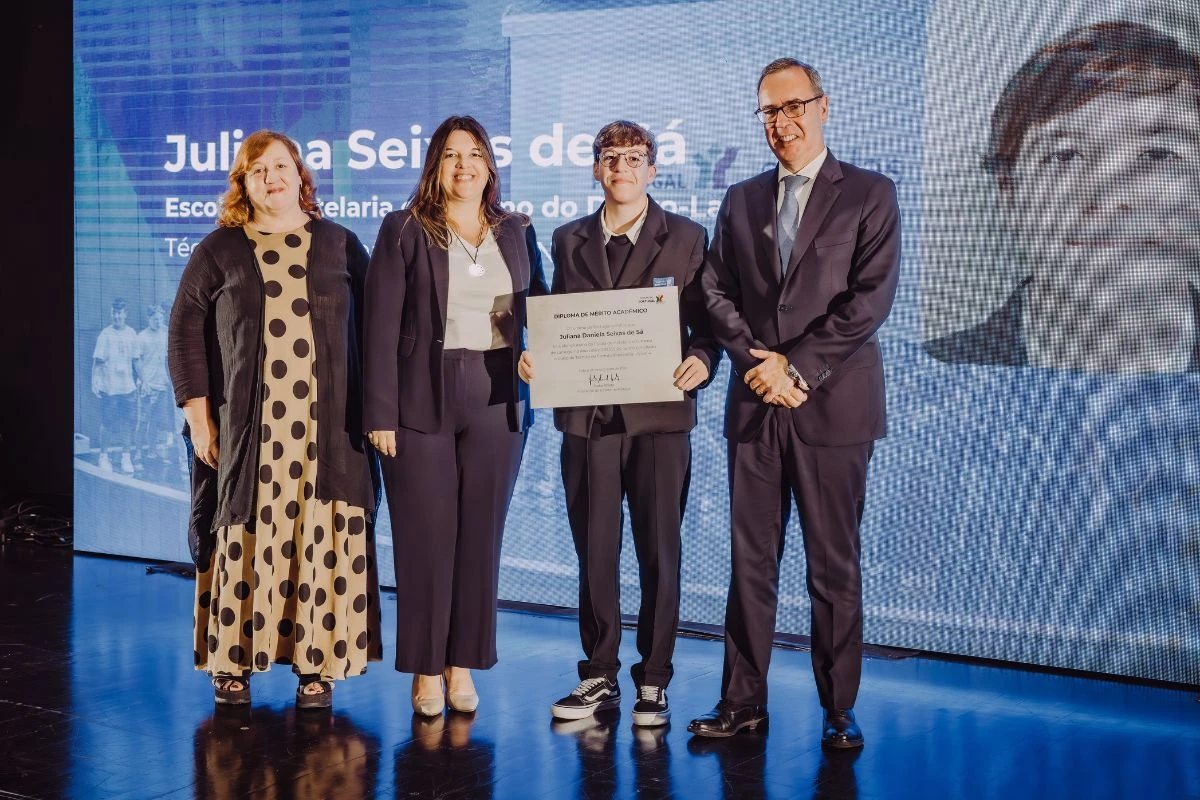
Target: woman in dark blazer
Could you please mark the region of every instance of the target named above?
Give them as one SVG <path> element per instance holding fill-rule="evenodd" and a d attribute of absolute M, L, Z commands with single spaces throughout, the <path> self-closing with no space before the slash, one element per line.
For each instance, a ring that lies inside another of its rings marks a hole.
<path fill-rule="evenodd" d="M 497 660 L 495 639 L 499 560 L 503 528 L 532 414 L 525 384 L 517 378 L 516 365 L 522 351 L 526 296 L 547 293 L 534 231 L 527 217 L 501 209 L 498 173 L 489 138 L 479 122 L 468 116 L 445 119 L 431 137 L 422 174 L 408 207 L 384 218 L 369 267 L 366 288 L 365 378 L 364 427 L 380 454 L 392 522 L 398 608 L 396 668 L 413 674 L 412 703 L 417 714 L 440 715 L 447 699 L 455 710 L 473 711 L 479 702 L 468 670 L 490 668 Z"/>

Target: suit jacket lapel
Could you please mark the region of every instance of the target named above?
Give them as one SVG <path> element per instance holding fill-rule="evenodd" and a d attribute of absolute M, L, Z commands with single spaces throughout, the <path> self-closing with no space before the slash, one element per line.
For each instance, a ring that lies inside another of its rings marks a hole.
<path fill-rule="evenodd" d="M 763 270 L 769 273 L 768 278 L 778 286 L 781 271 L 776 229 L 777 211 L 776 207 L 778 184 L 776 167 L 756 177 L 750 185 L 747 200 L 747 208 L 753 239 L 761 249 L 758 254 L 757 262 Z"/>
<path fill-rule="evenodd" d="M 448 257 L 448 251 L 435 244 L 428 247 L 430 266 L 437 301 L 439 305 L 442 328 L 441 334 L 445 334 L 448 311 L 448 286 L 449 280 Z"/>
<path fill-rule="evenodd" d="M 527 273 L 526 259 L 522 258 L 521 250 L 524 246 L 524 237 L 522 233 L 522 228 L 512 216 L 498 226 L 495 234 L 498 246 L 510 274 L 514 294 L 521 294 L 529 286 L 529 277 Z"/>
<path fill-rule="evenodd" d="M 661 249 L 667 233 L 667 229 L 665 213 L 657 203 L 650 198 L 645 221 L 621 274 L 614 276 L 614 286 L 625 288 L 639 287 Z"/>
<path fill-rule="evenodd" d="M 610 289 L 614 287 L 614 280 L 610 272 L 599 215 L 604 212 L 602 208 L 586 219 L 576 232 L 578 252 L 576 260 L 581 268 L 580 272 L 588 277 L 596 289 Z"/>

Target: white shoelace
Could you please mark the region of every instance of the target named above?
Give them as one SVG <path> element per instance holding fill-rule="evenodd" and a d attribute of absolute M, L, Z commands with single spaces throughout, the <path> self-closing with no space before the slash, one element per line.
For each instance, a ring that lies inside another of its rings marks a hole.
<path fill-rule="evenodd" d="M 571 694 L 581 696 L 585 695 L 597 686 L 605 682 L 606 678 L 601 677 L 581 680 L 581 682 Z"/>
<path fill-rule="evenodd" d="M 639 699 L 654 702 L 659 702 L 659 692 L 663 691 L 657 687 L 648 685 L 644 685 L 639 688 Z"/>

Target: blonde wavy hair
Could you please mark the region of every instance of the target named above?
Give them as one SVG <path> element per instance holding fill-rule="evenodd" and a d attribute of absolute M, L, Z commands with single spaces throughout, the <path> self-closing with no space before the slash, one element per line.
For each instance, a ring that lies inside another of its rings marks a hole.
<path fill-rule="evenodd" d="M 222 206 L 216 223 L 221 227 L 241 227 L 254 219 L 253 207 L 246 190 L 245 180 L 251 165 L 275 141 L 283 143 L 293 159 L 301 180 L 299 202 L 301 209 L 315 219 L 321 217 L 317 201 L 315 180 L 305 164 L 295 143 L 283 133 L 265 129 L 254 132 L 242 142 L 228 176 L 229 188 L 222 198 Z"/>

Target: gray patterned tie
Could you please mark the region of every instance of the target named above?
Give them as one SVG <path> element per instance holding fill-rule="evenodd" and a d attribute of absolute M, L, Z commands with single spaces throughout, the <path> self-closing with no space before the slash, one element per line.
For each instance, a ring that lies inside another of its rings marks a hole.
<path fill-rule="evenodd" d="M 777 238 L 781 267 L 781 277 L 785 275 L 799 224 L 799 208 L 796 191 L 810 179 L 805 175 L 788 175 L 783 178 L 784 186 L 784 198 L 777 217 Z"/>

